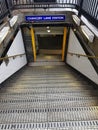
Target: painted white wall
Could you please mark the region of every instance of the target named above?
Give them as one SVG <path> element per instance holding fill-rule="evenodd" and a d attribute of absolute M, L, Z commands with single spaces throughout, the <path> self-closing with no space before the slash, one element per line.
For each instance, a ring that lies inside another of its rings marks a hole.
<path fill-rule="evenodd" d="M 27 62 L 26 55 L 24 55 L 21 57 L 19 56 L 14 59 L 13 58 L 9 59 L 9 62 L 7 66 L 5 63 L 4 61 L 0 66 L 0 83 L 2 83 L 4 81 L 17 71 L 25 65 L 27 64 Z M 13 56 L 14 55 L 21 54 L 25 53 L 24 45 L 21 31 L 20 29 L 16 36 L 7 54 L 7 56 Z"/>
<path fill-rule="evenodd" d="M 91 63 L 88 59 L 89 58 L 84 57 L 80 57 L 80 58 L 76 56 L 72 56 L 68 54 L 67 55 L 67 63 L 74 68 L 80 72 L 91 80 L 97 84 L 98 84 L 98 75 L 93 67 Z M 69 39 L 68 52 L 76 53 L 86 55 L 86 54 L 83 49 L 77 38 L 72 30 L 70 30 L 70 35 Z"/>

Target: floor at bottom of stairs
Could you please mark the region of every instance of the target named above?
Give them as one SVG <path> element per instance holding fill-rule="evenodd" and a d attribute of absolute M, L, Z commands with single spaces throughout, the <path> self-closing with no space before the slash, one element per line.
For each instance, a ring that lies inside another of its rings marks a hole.
<path fill-rule="evenodd" d="M 71 68 L 66 65 L 62 63 L 58 65 L 58 61 L 52 62 L 49 61 L 49 64 L 44 61 L 44 65 L 42 62 L 40 66 L 38 66 L 30 64 L 30 66 L 27 66 L 22 69 L 2 84 L 1 83 L 2 88 L 0 90 L 0 130 L 98 130 L 98 91 L 97 89 L 93 89 L 93 86 L 88 82 L 82 76 L 77 73 L 74 72 Z"/>

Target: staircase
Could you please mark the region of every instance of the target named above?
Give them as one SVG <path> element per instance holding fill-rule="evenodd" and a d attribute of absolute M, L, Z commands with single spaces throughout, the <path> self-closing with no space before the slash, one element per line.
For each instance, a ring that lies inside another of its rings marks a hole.
<path fill-rule="evenodd" d="M 98 130 L 98 90 L 93 88 L 93 86 L 88 82 L 84 80 L 86 79 L 74 71 L 68 66 L 63 63 L 59 60 L 54 60 L 48 57 L 45 58 L 47 59 L 41 60 L 39 58 L 35 64 L 31 63 L 15 74 L 9 79 L 2 84 L 1 85 L 2 87 L 0 91 L 0 130 Z"/>

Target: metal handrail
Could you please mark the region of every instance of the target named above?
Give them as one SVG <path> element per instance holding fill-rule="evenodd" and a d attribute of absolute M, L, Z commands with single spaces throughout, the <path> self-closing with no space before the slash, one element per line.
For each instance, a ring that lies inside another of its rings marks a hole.
<path fill-rule="evenodd" d="M 19 54 L 11 56 L 4 57 L 0 58 L 0 61 L 12 58 L 15 58 L 16 57 L 25 55 L 25 53 L 21 54 Z"/>
<path fill-rule="evenodd" d="M 85 57 L 93 59 L 98 59 L 98 56 L 92 56 L 81 54 L 69 52 L 67 53 L 73 56 L 74 55 L 80 57 Z"/>

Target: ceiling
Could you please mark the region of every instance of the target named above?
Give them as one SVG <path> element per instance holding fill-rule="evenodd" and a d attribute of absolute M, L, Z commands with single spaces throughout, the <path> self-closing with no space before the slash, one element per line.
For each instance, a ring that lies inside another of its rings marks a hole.
<path fill-rule="evenodd" d="M 64 27 L 53 27 L 49 26 L 51 27 L 48 26 L 46 27 L 36 27 L 34 28 L 35 34 L 39 35 L 43 34 L 41 35 L 63 35 Z"/>

